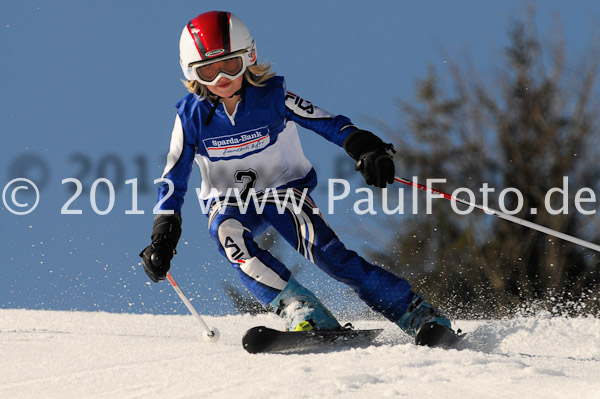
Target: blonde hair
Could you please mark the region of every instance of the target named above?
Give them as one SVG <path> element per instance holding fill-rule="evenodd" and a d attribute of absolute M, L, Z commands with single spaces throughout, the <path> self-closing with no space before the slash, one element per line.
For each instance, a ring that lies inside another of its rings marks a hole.
<path fill-rule="evenodd" d="M 249 65 L 243 75 L 245 80 L 253 86 L 262 87 L 268 79 L 276 75 L 275 73 L 271 71 L 271 64 L 260 64 L 256 65 Z M 197 95 L 202 99 L 209 97 L 214 97 L 214 95 L 210 92 L 206 86 L 195 80 L 190 81 L 182 80 L 183 83 L 189 92 Z"/>

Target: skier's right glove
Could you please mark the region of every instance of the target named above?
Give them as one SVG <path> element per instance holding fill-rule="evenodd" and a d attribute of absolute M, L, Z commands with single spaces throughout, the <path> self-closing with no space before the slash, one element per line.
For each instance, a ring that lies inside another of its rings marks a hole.
<path fill-rule="evenodd" d="M 378 137 L 372 133 L 364 130 L 357 130 L 349 134 L 349 135 L 344 141 L 343 146 L 346 151 L 356 162 L 355 170 L 360 171 L 368 185 L 373 185 L 380 188 L 385 188 L 386 184 L 390 184 L 394 182 L 395 169 L 392 157 L 388 151 L 395 153 L 392 144 L 386 144 Z"/>
<path fill-rule="evenodd" d="M 157 283 L 161 280 L 165 280 L 166 274 L 170 268 L 170 262 L 176 252 L 176 247 L 181 235 L 181 217 L 177 214 L 160 214 L 155 217 L 151 238 L 152 243 L 141 252 L 140 255 L 145 272 L 153 282 Z"/>

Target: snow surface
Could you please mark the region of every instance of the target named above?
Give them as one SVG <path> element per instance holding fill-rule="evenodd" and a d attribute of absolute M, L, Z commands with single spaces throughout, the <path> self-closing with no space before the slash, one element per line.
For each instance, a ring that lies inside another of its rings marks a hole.
<path fill-rule="evenodd" d="M 215 344 L 203 342 L 198 324 L 192 316 L 121 314 L 22 310 L 7 309 L 0 312 L 0 398 L 357 398 L 600 398 L 600 320 L 593 318 L 565 318 L 533 317 L 494 321 L 459 321 L 455 323 L 469 335 L 456 349 L 446 350 L 415 347 L 397 327 L 386 321 L 354 321 L 356 327 L 382 327 L 386 329 L 374 346 L 354 349 L 337 349 L 307 354 L 269 355 L 250 355 L 243 350 L 240 343 L 244 330 L 260 324 L 281 329 L 281 321 L 272 315 L 204 317 L 208 324 L 219 328 L 222 338 Z"/>

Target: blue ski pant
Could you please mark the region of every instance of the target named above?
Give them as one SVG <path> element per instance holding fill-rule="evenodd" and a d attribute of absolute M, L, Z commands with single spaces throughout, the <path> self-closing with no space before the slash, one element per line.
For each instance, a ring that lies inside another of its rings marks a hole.
<path fill-rule="evenodd" d="M 234 200 L 224 201 L 216 201 L 211 208 L 209 223 L 210 234 L 216 242 L 220 251 L 231 263 L 238 273 L 245 286 L 263 306 L 267 306 L 285 287 L 291 275 L 289 269 L 268 251 L 259 247 L 255 239 L 271 225 L 284 239 L 302 255 L 315 264 L 329 276 L 351 287 L 362 301 L 392 321 L 397 321 L 406 311 L 414 295 L 408 281 L 366 261 L 355 252 L 346 248 L 335 233 L 324 220 L 310 196 L 296 189 L 287 190 L 271 191 L 256 197 L 257 201 L 248 201 L 247 210 Z M 294 201 L 298 206 L 294 210 Z M 287 194 L 289 201 L 284 201 Z"/>

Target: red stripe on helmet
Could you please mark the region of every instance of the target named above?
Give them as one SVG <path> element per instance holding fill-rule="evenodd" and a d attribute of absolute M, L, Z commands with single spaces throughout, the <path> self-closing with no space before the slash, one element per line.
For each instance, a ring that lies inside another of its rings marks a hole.
<path fill-rule="evenodd" d="M 213 58 L 229 54 L 231 46 L 230 41 L 230 12 L 212 11 L 199 15 L 188 23 L 188 30 L 194 41 L 200 55 L 201 59 Z"/>
<path fill-rule="evenodd" d="M 187 26 L 188 30 L 194 41 L 196 47 L 199 53 L 201 59 L 204 59 L 206 51 L 198 33 L 199 33 L 198 30 L 191 21 L 190 21 Z"/>

